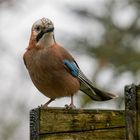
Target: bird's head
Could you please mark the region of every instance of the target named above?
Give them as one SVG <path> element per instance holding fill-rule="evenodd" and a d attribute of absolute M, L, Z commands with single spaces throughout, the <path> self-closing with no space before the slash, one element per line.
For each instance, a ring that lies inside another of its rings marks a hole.
<path fill-rule="evenodd" d="M 43 43 L 50 45 L 49 43 L 53 43 L 55 42 L 54 37 L 54 32 L 53 34 L 54 28 L 54 26 L 51 20 L 47 18 L 43 18 L 38 20 L 33 24 L 31 32 L 31 40 L 29 41 L 33 41 L 38 45 L 36 46 L 41 45 L 43 44 L 44 45 Z"/>

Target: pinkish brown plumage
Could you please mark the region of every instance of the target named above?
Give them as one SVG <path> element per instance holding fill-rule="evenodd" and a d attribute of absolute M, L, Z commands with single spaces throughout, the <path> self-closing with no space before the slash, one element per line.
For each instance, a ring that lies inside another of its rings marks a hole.
<path fill-rule="evenodd" d="M 68 70 L 64 64 L 63 61 L 64 58 L 71 60 L 73 60 L 73 58 L 62 48 L 58 45 L 52 45 L 52 46 L 48 48 L 44 48 L 38 49 L 40 48 L 33 48 L 26 52 L 24 56 L 25 62 L 30 75 L 33 82 L 40 92 L 47 96 L 47 97 L 55 99 L 56 98 L 67 96 L 71 96 L 72 95 L 78 91 L 80 87 L 80 82 L 76 78 L 69 74 Z M 65 52 L 65 55 L 63 55 L 63 52 Z"/>
<path fill-rule="evenodd" d="M 42 18 L 34 23 L 32 28 L 31 35 L 28 48 L 24 55 L 24 62 L 27 68 L 32 81 L 39 91 L 45 95 L 46 96 L 50 98 L 50 99 L 46 104 L 46 106 L 53 100 L 60 97 L 69 96 L 73 97 L 73 96 L 78 90 L 82 90 L 84 92 L 93 99 L 96 100 L 102 101 L 103 100 L 108 100 L 115 97 L 115 96 L 109 93 L 103 92 L 97 88 L 93 87 L 92 83 L 89 81 L 81 71 L 78 66 L 73 57 L 63 48 L 55 42 L 54 35 L 54 31 L 53 33 L 54 28 L 53 24 L 50 20 L 46 18 Z M 71 98 L 71 102 L 70 106 L 74 107 L 73 102 L 73 98 Z"/>

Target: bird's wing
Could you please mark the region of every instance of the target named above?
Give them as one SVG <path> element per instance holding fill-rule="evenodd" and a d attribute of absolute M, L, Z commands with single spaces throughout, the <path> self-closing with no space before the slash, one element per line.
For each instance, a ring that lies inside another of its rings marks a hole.
<path fill-rule="evenodd" d="M 78 78 L 81 84 L 80 90 L 87 94 L 88 96 L 94 100 L 100 101 L 104 100 L 108 100 L 116 97 L 116 96 L 110 93 L 104 92 L 94 87 L 91 81 L 86 78 L 86 77 L 80 69 L 77 63 L 75 62 L 77 61 L 72 61 L 65 59 L 64 61 L 64 65 L 70 70 L 71 74 L 72 75 L 77 78 Z"/>

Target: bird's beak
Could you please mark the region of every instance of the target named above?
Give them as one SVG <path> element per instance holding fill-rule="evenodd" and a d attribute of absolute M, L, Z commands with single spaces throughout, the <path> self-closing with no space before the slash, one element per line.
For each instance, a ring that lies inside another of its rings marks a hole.
<path fill-rule="evenodd" d="M 37 35 L 36 40 L 37 42 L 42 38 L 45 33 L 53 32 L 54 31 L 54 27 L 52 26 L 45 28 Z"/>
<path fill-rule="evenodd" d="M 46 33 L 53 32 L 54 31 L 54 27 L 50 27 L 43 30 L 44 35 Z"/>

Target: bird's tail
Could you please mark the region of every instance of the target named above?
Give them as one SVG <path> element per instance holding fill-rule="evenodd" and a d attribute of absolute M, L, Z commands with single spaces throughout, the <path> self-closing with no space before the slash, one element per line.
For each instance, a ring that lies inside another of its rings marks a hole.
<path fill-rule="evenodd" d="M 100 90 L 92 86 L 85 86 L 84 84 L 84 88 L 82 85 L 80 90 L 84 92 L 86 94 L 92 99 L 98 101 L 104 101 L 112 99 L 118 97 L 116 95 L 106 92 Z"/>
<path fill-rule="evenodd" d="M 79 75 L 79 77 L 78 77 L 81 83 L 81 85 L 80 90 L 84 92 L 86 94 L 92 99 L 98 101 L 104 101 L 112 99 L 117 97 L 119 96 L 106 92 L 102 91 L 94 87 L 91 81 L 90 82 L 80 70 Z"/>

